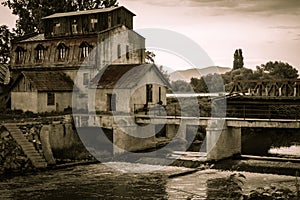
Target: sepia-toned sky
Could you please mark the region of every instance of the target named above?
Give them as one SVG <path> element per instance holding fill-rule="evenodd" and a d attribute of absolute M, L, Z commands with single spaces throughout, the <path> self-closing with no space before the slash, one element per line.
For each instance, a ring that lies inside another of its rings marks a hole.
<path fill-rule="evenodd" d="M 235 49 L 240 48 L 243 50 L 245 67 L 252 68 L 256 66 L 267 62 L 271 60 L 279 60 L 289 63 L 300 70 L 300 0 L 119 0 L 119 4 L 126 7 L 137 15 L 134 20 L 135 24 L 135 29 L 146 28 L 162 28 L 171 30 L 185 35 L 193 40 L 201 46 L 207 53 L 216 65 L 226 67 L 232 67 L 233 57 Z M 167 65 L 175 69 L 180 69 L 188 66 L 188 64 L 174 56 L 161 52 L 157 52 L 156 62 L 159 64 Z M 0 10 L 0 24 L 7 24 L 13 28 L 15 19 L 8 10 L 1 5 Z"/>

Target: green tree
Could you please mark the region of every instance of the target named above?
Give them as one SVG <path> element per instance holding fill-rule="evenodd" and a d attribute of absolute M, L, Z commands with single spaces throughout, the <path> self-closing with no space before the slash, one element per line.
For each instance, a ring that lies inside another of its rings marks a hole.
<path fill-rule="evenodd" d="M 238 69 L 243 68 L 244 64 L 244 60 L 242 52 L 242 49 L 237 49 L 234 54 L 233 69 L 234 70 Z"/>
<path fill-rule="evenodd" d="M 171 86 L 172 86 L 172 90 L 173 92 L 182 93 L 188 93 L 193 92 L 193 88 L 192 87 L 188 82 L 182 80 L 178 80 L 176 81 L 172 81 Z"/>
<path fill-rule="evenodd" d="M 209 91 L 205 81 L 203 77 L 199 78 L 201 79 L 195 78 L 191 78 L 191 82 L 190 82 L 193 89 L 196 93 L 208 93 Z"/>
<path fill-rule="evenodd" d="M 147 50 L 145 52 L 145 62 L 148 63 L 155 63 L 155 58 L 156 54 L 155 56 L 154 52 Z"/>
<path fill-rule="evenodd" d="M 269 62 L 256 67 L 256 73 L 258 77 L 259 76 L 265 79 L 294 79 L 298 78 L 298 70 L 291 66 L 290 64 L 279 61 L 280 62 L 277 61 L 273 62 L 271 61 Z"/>
<path fill-rule="evenodd" d="M 207 86 L 208 90 L 210 93 L 219 92 L 224 92 L 224 82 L 221 75 L 216 73 L 214 74 L 209 74 L 205 76 L 204 75 L 204 80 Z"/>
<path fill-rule="evenodd" d="M 2 25 L 1 27 L 0 25 L 0 63 L 7 63 L 9 61 L 10 53 L 10 42 L 13 36 L 13 35 L 10 31 L 6 25 Z"/>
<path fill-rule="evenodd" d="M 41 18 L 55 13 L 72 11 L 81 10 L 87 10 L 105 7 L 117 6 L 118 4 L 116 0 L 50 0 L 52 1 L 46 0 L 5 0 L 2 4 L 10 8 L 13 14 L 17 15 L 19 17 L 16 22 L 16 27 L 15 32 L 19 35 L 23 35 L 35 32 L 43 32 L 43 26 Z"/>
<path fill-rule="evenodd" d="M 160 71 L 166 79 L 166 80 L 170 82 L 170 75 L 167 70 L 166 71 L 162 65 L 158 67 L 160 68 L 159 69 Z"/>

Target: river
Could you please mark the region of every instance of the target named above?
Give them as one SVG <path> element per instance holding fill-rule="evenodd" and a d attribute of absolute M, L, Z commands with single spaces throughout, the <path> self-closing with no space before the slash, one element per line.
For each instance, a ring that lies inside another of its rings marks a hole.
<path fill-rule="evenodd" d="M 164 175 L 185 172 L 187 168 L 170 167 L 158 168 L 154 166 L 139 164 L 115 163 L 109 163 L 107 164 L 95 164 L 41 172 L 19 176 L 1 178 L 0 187 L 0 199 L 3 200 L 9 199 L 20 200 L 28 199 L 33 200 L 41 199 L 45 200 L 66 199 L 78 200 L 85 199 L 168 199 L 214 199 L 220 196 L 225 192 L 220 183 L 220 178 L 225 178 L 235 172 L 222 171 L 209 169 L 200 171 L 187 175 L 169 178 Z M 295 177 L 265 174 L 242 172 L 246 179 L 243 189 L 246 193 L 258 187 L 272 186 L 281 187 L 286 187 L 295 190 Z M 112 168 L 118 166 L 118 169 Z M 150 170 L 159 170 L 153 172 Z"/>

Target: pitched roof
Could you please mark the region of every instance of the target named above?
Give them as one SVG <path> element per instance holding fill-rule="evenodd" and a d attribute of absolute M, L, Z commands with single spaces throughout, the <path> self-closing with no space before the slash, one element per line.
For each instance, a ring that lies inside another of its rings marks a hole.
<path fill-rule="evenodd" d="M 21 42 L 28 42 L 37 41 L 41 41 L 45 40 L 45 38 L 44 34 L 38 34 L 38 35 L 22 40 L 19 41 Z"/>
<path fill-rule="evenodd" d="M 56 13 L 52 15 L 48 16 L 47 16 L 41 19 L 47 19 L 63 17 L 73 16 L 80 15 L 91 14 L 102 13 L 109 12 L 122 8 L 126 9 L 127 11 L 131 13 L 135 16 L 136 15 L 124 7 L 122 6 L 118 7 L 111 7 L 107 8 L 95 9 L 79 11 L 68 12 L 60 13 Z"/>
<path fill-rule="evenodd" d="M 74 85 L 73 81 L 65 74 L 61 72 L 51 71 L 26 71 L 22 72 L 22 74 L 37 90 L 42 92 L 51 91 L 73 91 Z"/>
<path fill-rule="evenodd" d="M 153 69 L 165 85 L 165 86 L 170 87 L 169 83 L 154 64 L 128 64 L 126 65 L 111 65 L 106 67 L 100 71 L 92 81 L 92 86 L 97 86 L 97 88 L 113 89 L 116 88 L 132 88 L 138 85 L 139 82 L 147 73 L 148 72 Z"/>

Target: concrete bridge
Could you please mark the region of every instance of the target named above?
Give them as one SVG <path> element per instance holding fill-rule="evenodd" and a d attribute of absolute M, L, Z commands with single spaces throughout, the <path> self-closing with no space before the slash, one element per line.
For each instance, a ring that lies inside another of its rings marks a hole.
<path fill-rule="evenodd" d="M 77 126 L 82 126 L 80 123 L 83 117 L 90 119 L 84 126 L 96 126 L 112 130 L 114 145 L 118 148 L 114 149 L 114 154 L 122 153 L 125 151 L 137 151 L 152 147 L 157 141 L 155 137 L 157 126 L 165 126 L 165 138 L 170 141 L 176 138 L 187 139 L 186 131 L 188 126 L 202 126 L 206 127 L 206 160 L 218 160 L 230 157 L 241 153 L 241 129 L 245 127 L 256 128 L 276 128 L 295 129 L 300 128 L 300 121 L 289 119 L 262 119 L 240 118 L 222 118 L 200 117 L 188 117 L 166 116 L 151 116 L 147 115 L 121 116 L 107 116 L 105 115 L 99 116 L 78 115 L 73 117 Z"/>

